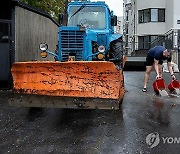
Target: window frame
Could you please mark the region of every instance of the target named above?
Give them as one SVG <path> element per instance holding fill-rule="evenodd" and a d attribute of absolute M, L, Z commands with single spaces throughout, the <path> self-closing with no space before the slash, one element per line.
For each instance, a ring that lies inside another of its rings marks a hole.
<path fill-rule="evenodd" d="M 144 23 L 144 11 L 143 10 L 139 10 L 138 13 L 138 19 L 139 23 Z M 140 15 L 140 13 L 141 13 L 141 14 Z M 141 17 L 143 18 L 140 18 Z"/>
<path fill-rule="evenodd" d="M 158 11 L 158 22 L 165 22 L 166 12 L 165 8 L 159 8 Z M 160 21 L 160 11 L 164 10 L 162 11 L 164 11 L 163 14 L 163 21 Z"/>
<path fill-rule="evenodd" d="M 156 40 L 157 38 L 164 39 L 162 38 L 166 36 L 163 35 L 146 35 L 142 36 L 138 36 L 138 49 L 141 50 L 149 50 L 151 47 L 151 43 L 156 39 L 152 40 L 152 36 L 157 37 Z M 148 41 L 145 40 L 148 38 Z M 148 47 L 148 48 L 145 47 L 149 46 Z M 141 42 L 141 44 L 139 43 Z M 141 41 L 140 40 L 141 38 Z"/>
<path fill-rule="evenodd" d="M 138 22 L 139 24 L 143 23 L 154 22 L 165 22 L 166 10 L 165 8 L 148 8 L 148 9 L 138 10 Z M 154 10 L 157 9 L 157 21 L 152 21 L 152 10 Z M 147 17 L 150 19 L 146 20 L 145 19 L 145 11 L 149 10 L 147 11 L 149 11 L 149 13 Z M 163 16 L 163 20 L 159 20 L 161 19 L 160 13 L 162 10 Z M 142 16 L 142 20 L 141 18 Z"/>

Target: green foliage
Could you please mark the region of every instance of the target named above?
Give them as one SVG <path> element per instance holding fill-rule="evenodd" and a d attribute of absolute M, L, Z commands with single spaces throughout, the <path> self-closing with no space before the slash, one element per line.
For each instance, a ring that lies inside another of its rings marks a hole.
<path fill-rule="evenodd" d="M 65 4 L 67 0 L 20 0 L 23 2 L 29 5 L 40 9 L 47 12 L 48 12 L 57 22 L 58 18 L 59 13 L 64 13 L 65 9 Z"/>

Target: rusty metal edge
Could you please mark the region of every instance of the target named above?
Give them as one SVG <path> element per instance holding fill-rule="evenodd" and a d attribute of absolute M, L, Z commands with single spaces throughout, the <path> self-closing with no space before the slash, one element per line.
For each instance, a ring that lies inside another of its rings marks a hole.
<path fill-rule="evenodd" d="M 81 109 L 105 109 L 118 110 L 123 100 L 111 99 L 93 98 L 82 98 L 68 97 L 54 96 L 36 95 L 23 94 L 11 93 L 10 97 L 8 99 L 9 104 L 13 106 L 24 107 L 38 107 L 57 108 L 62 108 Z"/>

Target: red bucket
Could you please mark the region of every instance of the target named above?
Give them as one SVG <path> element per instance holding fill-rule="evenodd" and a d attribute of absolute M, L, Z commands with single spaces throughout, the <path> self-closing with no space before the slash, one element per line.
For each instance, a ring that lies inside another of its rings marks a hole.
<path fill-rule="evenodd" d="M 161 78 L 156 80 L 155 81 L 153 84 L 153 86 L 155 93 L 159 94 L 159 90 L 165 90 L 166 88 L 166 86 L 164 80 Z"/>
<path fill-rule="evenodd" d="M 173 90 L 178 89 L 180 88 L 180 84 L 178 80 L 172 80 L 172 82 L 168 85 L 168 89 L 171 91 L 175 91 Z"/>

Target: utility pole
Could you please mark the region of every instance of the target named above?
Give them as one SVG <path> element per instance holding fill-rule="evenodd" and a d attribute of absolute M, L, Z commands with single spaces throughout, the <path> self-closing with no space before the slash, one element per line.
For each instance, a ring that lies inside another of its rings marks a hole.
<path fill-rule="evenodd" d="M 136 35 L 135 37 L 136 33 L 136 8 L 135 4 L 136 6 L 135 0 L 133 1 L 134 9 L 133 7 L 134 11 L 134 42 L 133 46 L 134 54 L 137 54 L 135 53 L 136 41 Z"/>

